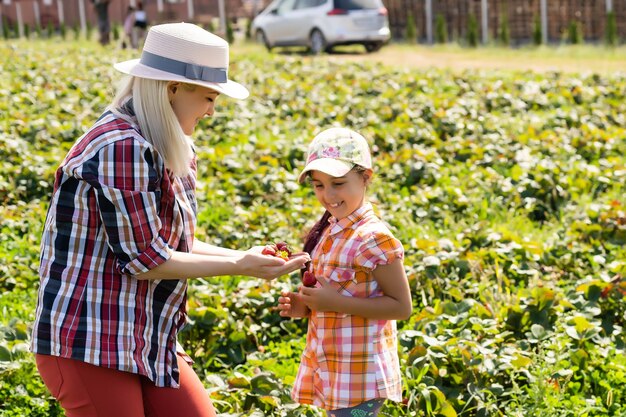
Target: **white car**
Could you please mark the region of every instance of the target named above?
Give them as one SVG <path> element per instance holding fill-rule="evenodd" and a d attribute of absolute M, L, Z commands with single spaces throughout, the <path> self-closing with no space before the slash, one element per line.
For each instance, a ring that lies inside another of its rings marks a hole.
<path fill-rule="evenodd" d="M 258 41 L 266 46 L 270 51 L 273 47 L 284 46 L 307 46 L 314 55 L 326 50 L 327 52 L 335 45 L 362 44 L 368 52 L 378 51 L 390 38 L 390 32 L 387 11 L 381 0 L 275 0 L 252 21 L 252 32 Z"/>

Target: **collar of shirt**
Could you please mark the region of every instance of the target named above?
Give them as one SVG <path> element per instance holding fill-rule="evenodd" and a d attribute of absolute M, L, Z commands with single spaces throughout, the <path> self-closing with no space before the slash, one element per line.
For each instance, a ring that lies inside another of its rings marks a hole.
<path fill-rule="evenodd" d="M 356 210 L 347 216 L 339 220 L 332 216 L 329 218 L 330 228 L 329 234 L 334 235 L 341 232 L 343 230 L 349 228 L 356 223 L 369 215 L 373 214 L 373 209 L 371 203 L 367 202 L 360 207 Z"/>
<path fill-rule="evenodd" d="M 120 107 L 115 109 L 111 109 L 115 115 L 122 118 L 131 124 L 131 126 L 135 129 L 141 134 L 141 132 L 134 108 L 133 99 L 134 98 L 130 97 L 121 103 Z"/>

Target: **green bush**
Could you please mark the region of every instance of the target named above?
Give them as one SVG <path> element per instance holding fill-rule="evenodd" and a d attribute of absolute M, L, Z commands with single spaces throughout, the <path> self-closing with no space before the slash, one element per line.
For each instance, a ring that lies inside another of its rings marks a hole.
<path fill-rule="evenodd" d="M 213 19 L 210 19 L 209 22 L 204 25 L 204 28 L 208 31 L 212 33 L 215 33 L 216 27 L 215 29 L 215 25 Z"/>
<path fill-rule="evenodd" d="M 417 29 L 414 17 L 412 13 L 408 12 L 405 30 L 405 39 L 407 42 L 412 44 L 417 43 Z"/>
<path fill-rule="evenodd" d="M 580 22 L 576 21 L 571 21 L 568 26 L 567 39 L 570 44 L 579 44 L 583 43 L 583 37 L 582 28 Z"/>
<path fill-rule="evenodd" d="M 46 27 L 46 37 L 49 38 L 53 37 L 54 33 L 54 27 L 51 21 L 49 21 Z"/>
<path fill-rule="evenodd" d="M 435 30 L 435 39 L 436 43 L 448 43 L 448 35 L 447 24 L 444 16 L 440 14 L 436 15 Z"/>
<path fill-rule="evenodd" d="M 534 20 L 533 29 L 533 42 L 535 46 L 540 46 L 543 42 L 543 36 L 541 22 L 540 20 L 537 16 Z"/>
<path fill-rule="evenodd" d="M 605 41 L 607 45 L 612 46 L 617 46 L 619 42 L 618 35 L 616 17 L 615 13 L 616 12 L 612 11 L 607 14 L 606 22 L 606 26 Z"/>
<path fill-rule="evenodd" d="M 234 32 L 232 25 L 231 20 L 227 18 L 226 21 L 226 40 L 227 40 L 229 44 L 231 44 L 235 41 Z"/>
<path fill-rule="evenodd" d="M 9 24 L 4 15 L 3 14 L 0 18 L 2 19 L 2 31 L 3 37 L 5 40 L 9 39 L 10 35 L 11 29 L 9 26 Z"/>
<path fill-rule="evenodd" d="M 117 41 L 116 42 L 120 40 L 120 31 L 121 29 L 119 24 L 118 23 L 114 23 L 112 26 L 112 35 L 113 41 Z"/>
<path fill-rule="evenodd" d="M 498 37 L 499 43 L 505 46 L 509 46 L 510 44 L 510 31 L 508 21 L 508 19 L 506 15 L 502 15 L 500 22 L 500 26 L 498 32 Z"/>
<path fill-rule="evenodd" d="M 85 36 L 86 40 L 91 41 L 93 38 L 93 33 L 94 29 L 93 24 L 89 21 L 87 21 L 86 25 L 86 29 Z"/>
<path fill-rule="evenodd" d="M 478 46 L 479 41 L 478 24 L 477 20 L 474 14 L 470 14 L 468 18 L 467 37 L 467 43 L 469 46 L 474 48 Z"/>
<path fill-rule="evenodd" d="M 249 17 L 251 18 L 248 18 L 246 23 L 245 38 L 248 42 L 249 41 L 252 39 L 252 29 L 253 17 Z"/>

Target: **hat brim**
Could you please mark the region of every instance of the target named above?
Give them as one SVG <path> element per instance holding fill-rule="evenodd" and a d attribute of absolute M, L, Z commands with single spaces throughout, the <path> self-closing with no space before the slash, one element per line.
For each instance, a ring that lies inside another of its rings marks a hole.
<path fill-rule="evenodd" d="M 246 87 L 234 81 L 230 80 L 224 83 L 216 83 L 199 80 L 192 80 L 183 76 L 160 70 L 139 63 L 139 58 L 127 61 L 121 62 L 114 64 L 114 68 L 119 71 L 126 74 L 138 77 L 157 80 L 174 81 L 178 81 L 201 86 L 206 87 L 236 99 L 244 99 L 249 96 L 249 92 Z"/>
<path fill-rule="evenodd" d="M 298 182 L 301 183 L 306 179 L 306 174 L 311 171 L 319 171 L 334 177 L 342 177 L 352 170 L 355 165 L 351 163 L 333 158 L 321 158 L 312 161 L 306 165 L 306 166 L 300 174 L 298 178 Z"/>

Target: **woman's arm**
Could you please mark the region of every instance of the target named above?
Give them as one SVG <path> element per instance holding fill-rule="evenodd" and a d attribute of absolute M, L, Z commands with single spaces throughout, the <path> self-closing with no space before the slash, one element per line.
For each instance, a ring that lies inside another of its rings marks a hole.
<path fill-rule="evenodd" d="M 316 277 L 321 286 L 317 288 L 302 287 L 302 300 L 310 309 L 318 311 L 331 311 L 364 317 L 364 318 L 384 320 L 404 320 L 410 317 L 412 310 L 412 302 L 408 281 L 400 258 L 387 265 L 378 265 L 373 272 L 374 277 L 380 286 L 384 295 L 379 297 L 364 298 L 345 296 L 338 293 L 324 278 Z"/>
<path fill-rule="evenodd" d="M 135 276 L 141 280 L 174 279 L 184 279 L 228 275 L 244 275 L 267 279 L 272 279 L 301 268 L 310 260 L 307 253 L 292 257 L 289 261 L 249 251 L 243 252 L 235 251 L 237 256 L 211 255 L 205 255 L 175 251 L 166 262 L 146 272 Z"/>
<path fill-rule="evenodd" d="M 243 252 L 242 251 L 229 249 L 217 246 L 195 239 L 193 244 L 192 251 L 193 254 L 219 256 L 234 257 L 241 256 Z"/>

